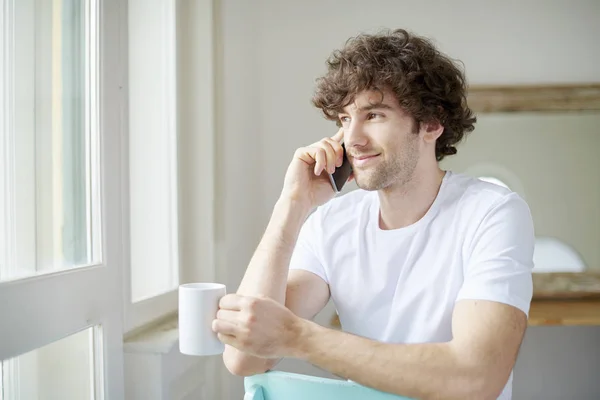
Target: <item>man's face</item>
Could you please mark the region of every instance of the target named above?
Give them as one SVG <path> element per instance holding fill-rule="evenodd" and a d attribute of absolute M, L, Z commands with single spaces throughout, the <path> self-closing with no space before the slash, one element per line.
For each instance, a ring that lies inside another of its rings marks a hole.
<path fill-rule="evenodd" d="M 345 107 L 339 118 L 344 129 L 344 141 L 357 185 L 363 190 L 379 190 L 388 188 L 392 186 L 403 186 L 411 180 L 420 157 L 420 137 L 418 132 L 419 128 L 413 118 L 401 109 L 395 97 L 391 91 L 383 91 L 383 101 L 380 91 L 365 91 L 360 93 L 355 97 L 354 102 Z"/>

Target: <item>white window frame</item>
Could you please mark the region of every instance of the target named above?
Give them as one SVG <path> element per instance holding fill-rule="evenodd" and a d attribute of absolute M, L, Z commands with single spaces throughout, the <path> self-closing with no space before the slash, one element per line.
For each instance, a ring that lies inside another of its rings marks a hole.
<path fill-rule="evenodd" d="M 35 112 L 32 108 L 16 107 L 14 98 L 8 99 L 0 95 L 0 114 L 3 135 L 0 141 L 0 160 L 10 153 L 12 157 L 1 164 L 7 170 L 0 174 L 0 188 L 16 187 L 16 170 L 19 169 L 19 177 L 25 182 L 12 197 L 0 196 L 0 210 L 9 210 L 13 212 L 0 213 L 0 246 L 8 244 L 6 248 L 0 247 L 0 254 L 7 258 L 0 260 L 0 266 L 11 275 L 30 275 L 35 272 L 36 243 L 35 238 L 35 197 L 34 182 L 35 174 L 32 151 L 23 151 L 32 149 L 34 145 Z M 34 30 L 35 22 L 32 14 L 34 9 L 23 9 L 32 5 L 33 0 L 28 3 L 23 2 L 18 12 L 10 1 L 0 11 L 0 18 L 14 18 L 13 31 L 9 31 L 7 26 L 5 32 L 0 32 L 0 40 L 4 43 L 11 43 L 19 36 L 22 42 L 27 40 L 32 50 L 19 52 L 19 64 L 24 66 L 16 70 L 9 62 L 7 54 L 2 54 L 3 59 L 0 68 L 0 76 L 3 82 L 3 91 L 14 93 L 14 79 L 16 74 L 27 77 L 29 81 L 25 87 L 19 87 L 19 97 L 25 103 L 33 104 L 35 99 L 34 76 L 35 59 L 33 49 L 35 37 L 27 34 Z M 15 135 L 16 125 L 24 130 L 19 135 Z M 11 48 L 11 57 L 17 57 L 16 52 Z M 21 266 L 18 271 L 14 269 L 17 264 Z"/>
<path fill-rule="evenodd" d="M 97 79 L 99 91 L 97 101 L 99 112 L 98 121 L 92 121 L 98 128 L 92 138 L 96 156 L 93 164 L 96 168 L 99 186 L 94 195 L 100 210 L 101 225 L 102 260 L 99 264 L 11 281 L 0 282 L 0 320 L 2 324 L 2 338 L 0 342 L 0 361 L 12 358 L 52 343 L 87 328 L 100 326 L 94 330 L 97 337 L 94 362 L 96 399 L 124 399 L 122 337 L 123 330 L 122 287 L 122 219 L 127 216 L 122 209 L 122 190 L 121 186 L 122 164 L 122 110 L 124 102 L 123 81 L 125 77 L 122 60 L 119 53 L 125 2 L 117 0 L 87 0 L 91 10 L 92 35 L 91 40 L 97 44 L 98 53 L 87 54 L 97 66 Z M 0 77 L 4 85 L 7 81 L 7 62 L 3 58 Z M 11 43 L 2 37 L 3 44 L 10 47 Z M 2 103 L 3 111 L 9 105 Z"/>
<path fill-rule="evenodd" d="M 123 399 L 122 335 L 177 311 L 177 288 L 137 303 L 131 303 L 131 277 L 129 231 L 129 203 L 128 93 L 128 5 L 127 0 L 96 0 L 99 8 L 97 22 L 101 28 L 99 69 L 101 89 L 100 108 L 100 167 L 103 192 L 98 194 L 101 199 L 103 231 L 102 239 L 104 260 L 102 264 L 8 282 L 0 282 L 0 321 L 11 329 L 3 330 L 0 342 L 0 359 L 6 359 L 36 349 L 89 327 L 102 323 L 102 329 L 95 333 L 102 335 L 99 357 L 96 361 L 96 374 L 104 379 L 104 386 L 97 389 L 97 398 Z M 215 47 L 214 18 L 215 6 L 213 0 L 192 0 L 188 2 L 166 0 L 168 12 L 164 14 L 166 30 L 164 54 L 174 55 L 165 84 L 173 96 L 165 112 L 170 113 L 171 128 L 178 132 L 178 146 L 170 148 L 174 201 L 171 208 L 175 248 L 173 263 L 179 263 L 179 283 L 195 281 L 214 281 L 217 277 L 215 261 L 215 152 Z M 2 304 L 27 304 L 26 311 L 20 307 L 5 309 Z M 4 63 L 0 68 L 0 79 L 4 79 L 7 73 Z M 180 214 L 186 223 L 178 224 Z M 31 329 L 34 320 L 36 329 Z"/>

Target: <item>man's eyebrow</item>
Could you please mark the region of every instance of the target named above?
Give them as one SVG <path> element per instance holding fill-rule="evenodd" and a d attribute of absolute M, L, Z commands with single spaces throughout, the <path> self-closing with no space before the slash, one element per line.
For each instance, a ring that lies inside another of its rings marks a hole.
<path fill-rule="evenodd" d="M 380 103 L 376 104 L 371 104 L 364 106 L 358 108 L 357 110 L 358 112 L 362 112 L 376 110 L 390 110 L 394 109 L 389 105 L 384 103 Z M 339 114 L 347 114 L 343 109 Z"/>

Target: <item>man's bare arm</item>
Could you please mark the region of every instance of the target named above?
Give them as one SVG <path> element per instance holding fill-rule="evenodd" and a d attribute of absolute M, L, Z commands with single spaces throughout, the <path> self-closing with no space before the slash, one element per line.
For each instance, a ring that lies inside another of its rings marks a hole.
<path fill-rule="evenodd" d="M 281 200 L 275 206 L 271 220 L 251 260 L 236 294 L 247 296 L 266 296 L 286 305 L 286 296 L 292 304 L 291 310 L 300 316 L 305 317 L 323 307 L 323 298 L 329 295 L 328 286 L 317 276 L 308 272 L 297 274 L 301 271 L 293 271 L 290 275 L 290 289 L 288 289 L 288 266 L 301 227 L 308 213 L 300 204 L 296 204 L 290 201 Z M 230 346 L 226 346 L 223 357 L 225 365 L 233 374 L 246 376 L 264 372 L 272 368 L 278 360 L 266 359 L 246 354 Z M 314 290 L 313 295 L 305 298 L 313 300 L 303 304 L 295 298 L 294 293 L 307 291 Z M 310 274 L 315 278 L 311 279 L 304 274 Z M 288 291 L 292 296 L 286 295 Z"/>
<path fill-rule="evenodd" d="M 311 211 L 334 197 L 335 193 L 330 185 L 327 172 L 331 173 L 343 162 L 343 149 L 340 142 L 344 136 L 341 128 L 332 138 L 325 138 L 307 147 L 297 149 L 286 173 L 280 198 L 276 204 L 268 226 L 259 245 L 252 258 L 236 295 L 268 298 L 288 307 L 293 313 L 302 318 L 311 318 L 324 307 L 329 297 L 329 286 L 319 277 L 309 272 L 301 271 L 289 272 L 289 264 L 301 227 Z M 227 346 L 223 357 L 226 365 L 231 372 L 238 375 L 249 375 L 263 372 L 271 368 L 278 360 L 268 360 L 244 353 L 231 346 Z M 222 320 L 232 316 L 232 310 L 222 309 L 218 315 Z M 242 312 L 235 315 L 244 322 L 249 322 L 250 314 Z M 225 296 L 223 302 L 227 305 L 229 297 Z"/>
<path fill-rule="evenodd" d="M 522 311 L 504 304 L 489 301 L 461 300 L 456 305 L 453 317 L 453 341 L 444 343 L 404 344 L 385 344 L 338 331 L 330 330 L 307 321 L 301 321 L 294 356 L 305 360 L 334 374 L 383 391 L 421 399 L 496 399 L 505 385 L 516 360 L 517 355 L 527 324 L 527 317 Z"/>

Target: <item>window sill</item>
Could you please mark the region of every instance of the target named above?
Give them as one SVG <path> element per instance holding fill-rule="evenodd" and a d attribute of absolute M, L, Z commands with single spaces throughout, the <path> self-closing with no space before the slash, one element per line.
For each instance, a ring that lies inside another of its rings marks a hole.
<path fill-rule="evenodd" d="M 167 319 L 151 325 L 125 339 L 123 345 L 124 353 L 164 354 L 169 354 L 175 351 L 179 353 L 178 345 L 179 341 L 178 322 L 177 315 L 172 315 Z"/>

